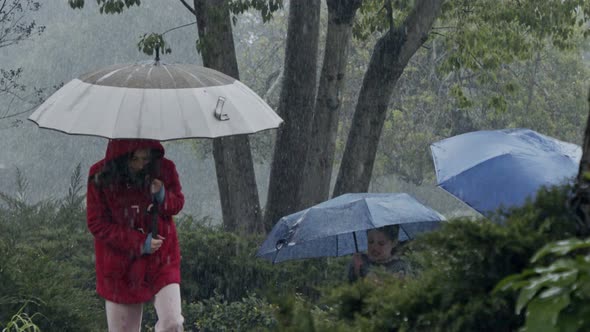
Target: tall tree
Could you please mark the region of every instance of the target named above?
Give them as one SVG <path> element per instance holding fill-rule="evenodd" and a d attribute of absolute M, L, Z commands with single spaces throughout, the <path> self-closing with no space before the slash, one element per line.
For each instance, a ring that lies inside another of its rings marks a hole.
<path fill-rule="evenodd" d="M 349 192 L 366 192 L 369 186 L 378 143 L 388 107 L 395 84 L 412 56 L 426 40 L 433 23 L 439 14 L 444 0 L 416 0 L 413 8 L 401 25 L 396 27 L 391 19 L 389 31 L 378 40 L 374 48 L 369 65 L 364 77 L 340 169 L 334 189 L 334 196 Z"/>
<path fill-rule="evenodd" d="M 271 167 L 270 179 L 264 223 L 268 231 L 280 217 L 295 211 L 301 207 L 302 184 L 308 140 L 311 126 L 316 89 L 317 53 L 318 49 L 320 4 L 320 0 L 297 0 L 289 2 L 289 10 L 288 27 L 282 87 L 279 100 L 279 113 L 285 122 L 278 130 L 273 161 Z"/>
<path fill-rule="evenodd" d="M 322 68 L 313 116 L 310 144 L 306 159 L 306 165 L 303 179 L 302 200 L 302 206 L 305 207 L 313 205 L 329 198 L 334 157 L 345 78 L 345 73 L 348 61 L 348 56 L 352 33 L 353 22 L 357 11 L 363 0 L 327 0 L 328 16 L 328 24 Z"/>
<path fill-rule="evenodd" d="M 577 218 L 577 226 L 579 235 L 585 237 L 590 235 L 590 92 L 589 90 L 588 101 L 589 111 L 584 134 L 584 138 L 582 148 L 582 155 L 574 189 L 574 194 L 569 202 Z"/>
<path fill-rule="evenodd" d="M 223 225 L 227 230 L 250 233 L 263 231 L 259 199 L 252 158 L 249 139 L 246 134 L 213 139 L 213 151 L 223 216 Z M 217 70 L 239 80 L 239 73 L 235 50 L 229 9 L 225 0 L 194 0 L 194 10 L 197 21 L 201 51 L 204 66 Z"/>

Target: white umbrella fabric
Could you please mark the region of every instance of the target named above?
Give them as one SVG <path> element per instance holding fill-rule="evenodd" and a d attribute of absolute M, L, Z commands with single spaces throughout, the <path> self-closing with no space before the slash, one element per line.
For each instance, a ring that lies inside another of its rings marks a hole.
<path fill-rule="evenodd" d="M 189 64 L 168 64 L 152 61 L 138 64 L 114 65 L 91 72 L 69 82 L 46 100 L 29 118 L 41 128 L 51 129 L 74 135 L 84 135 L 104 137 L 111 139 L 152 139 L 160 141 L 188 138 L 213 138 L 234 135 L 255 133 L 264 130 L 278 127 L 283 121 L 255 92 L 239 81 L 220 72 L 201 66 Z"/>

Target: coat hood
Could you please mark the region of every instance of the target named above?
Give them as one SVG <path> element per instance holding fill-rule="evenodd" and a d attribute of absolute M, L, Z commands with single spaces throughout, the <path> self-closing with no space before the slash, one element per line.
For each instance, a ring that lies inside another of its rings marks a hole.
<path fill-rule="evenodd" d="M 104 159 L 92 166 L 89 175 L 92 176 L 101 171 L 103 166 L 108 162 L 139 149 L 150 149 L 159 151 L 162 158 L 165 152 L 164 148 L 160 142 L 155 140 L 139 139 L 111 139 L 108 143 Z"/>
<path fill-rule="evenodd" d="M 164 153 L 164 149 L 160 142 L 154 140 L 126 139 L 114 139 L 109 141 L 105 156 L 105 162 L 111 161 L 119 157 L 132 152 L 139 149 L 152 149 L 160 151 L 163 157 Z"/>

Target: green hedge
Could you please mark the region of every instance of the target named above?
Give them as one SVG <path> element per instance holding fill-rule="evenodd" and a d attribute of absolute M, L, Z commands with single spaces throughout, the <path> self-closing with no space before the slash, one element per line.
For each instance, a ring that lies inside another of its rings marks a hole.
<path fill-rule="evenodd" d="M 52 199 L 33 204 L 25 200 L 26 194 L 19 191 L 13 195 L 0 192 L 0 330 L 6 327 L 16 313 L 27 316 L 43 331 L 105 331 L 104 301 L 95 294 L 93 238 L 86 228 L 83 191 L 79 184 L 79 173 L 72 176 L 68 197 L 60 199 Z M 222 330 L 270 327 L 274 321 L 271 310 L 274 306 L 265 299 L 267 294 L 299 294 L 312 302 L 320 296 L 319 287 L 340 282 L 344 277 L 344 269 L 347 259 L 321 259 L 283 263 L 274 265 L 253 256 L 263 239 L 259 236 L 240 237 L 217 228 L 206 226 L 203 220 L 194 220 L 190 217 L 177 218 L 182 257 L 182 280 L 181 289 L 187 328 L 215 330 L 215 326 Z M 149 329 L 157 320 L 150 305 L 145 307 L 144 324 Z"/>
<path fill-rule="evenodd" d="M 474 221 L 463 219 L 449 221 L 438 231 L 420 237 L 411 245 L 413 261 L 421 267 L 417 278 L 404 280 L 383 277 L 380 283 L 365 281 L 350 285 L 343 285 L 328 292 L 320 301 L 329 305 L 334 311 L 326 322 L 325 315 L 313 319 L 317 331 L 331 330 L 342 331 L 437 331 L 445 332 L 460 331 L 516 331 L 524 322 L 523 314 L 515 314 L 515 300 L 517 295 L 516 291 L 492 292 L 497 283 L 505 277 L 521 271 L 529 266 L 530 257 L 547 243 L 574 236 L 575 224 L 565 205 L 569 188 L 555 188 L 539 192 L 537 200 L 521 208 L 503 212 L 492 218 L 495 222 L 484 219 Z"/>
<path fill-rule="evenodd" d="M 411 259 L 419 268 L 417 277 L 400 280 L 383 275 L 379 282 L 364 281 L 351 285 L 344 282 L 345 270 L 349 257 L 287 262 L 274 265 L 253 256 L 262 240 L 262 236 L 240 237 L 186 216 L 177 220 L 182 254 L 182 298 L 187 330 L 218 331 L 228 330 L 338 331 L 515 331 L 525 323 L 523 312 L 516 314 L 514 310 L 519 287 L 507 287 L 506 291 L 492 292 L 500 280 L 531 267 L 530 257 L 545 244 L 574 236 L 575 224 L 565 205 L 568 187 L 540 191 L 536 201 L 521 208 L 501 213 L 492 218 L 497 221 L 459 219 L 448 222 L 438 231 L 420 237 L 411 244 Z M 16 314 L 27 317 L 43 331 L 105 331 L 104 302 L 95 293 L 92 236 L 87 232 L 81 190 L 72 183 L 69 197 L 31 204 L 22 199 L 23 195 L 0 195 L 0 329 L 5 328 Z M 151 330 L 156 318 L 151 306 L 146 306 L 144 320 L 147 331 Z M 569 311 L 586 313 L 585 301 L 571 301 Z"/>

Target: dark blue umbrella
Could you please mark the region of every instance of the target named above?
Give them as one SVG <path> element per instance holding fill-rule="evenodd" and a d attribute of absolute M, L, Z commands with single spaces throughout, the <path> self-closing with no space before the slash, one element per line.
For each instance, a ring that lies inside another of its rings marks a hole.
<path fill-rule="evenodd" d="M 402 193 L 381 194 L 377 193 L 355 193 L 342 195 L 299 212 L 284 217 L 279 220 L 258 251 L 257 256 L 268 260 L 274 263 L 294 259 L 331 256 L 342 256 L 366 250 L 367 246 L 366 230 L 391 225 L 400 225 L 399 240 L 403 241 L 414 238 L 418 233 L 431 230 L 437 227 L 439 222 L 445 219 L 441 214 L 421 204 L 408 194 Z"/>
<path fill-rule="evenodd" d="M 484 215 L 494 211 L 501 207 L 508 208 L 523 205 L 527 198 L 534 198 L 536 193 L 541 187 L 563 184 L 574 177 L 577 173 L 581 156 L 581 148 L 574 144 L 564 142 L 528 129 L 507 129 L 490 131 L 477 131 L 456 136 L 433 143 L 431 147 L 438 184 L 442 188 Z"/>

